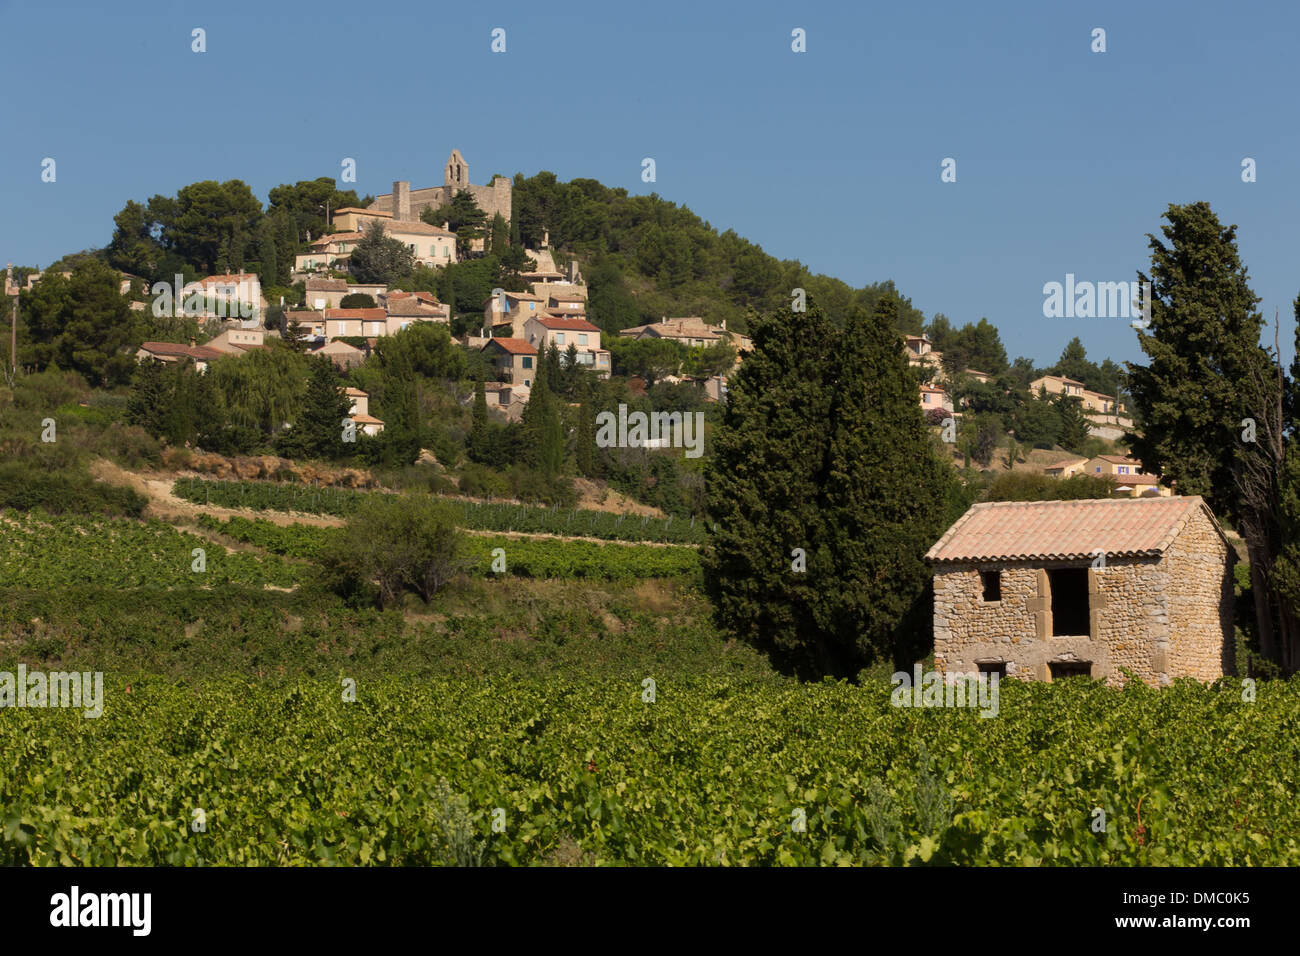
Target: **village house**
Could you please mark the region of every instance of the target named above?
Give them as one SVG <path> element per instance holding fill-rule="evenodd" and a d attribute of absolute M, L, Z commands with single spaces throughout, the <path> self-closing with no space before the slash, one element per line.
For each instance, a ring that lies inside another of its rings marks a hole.
<path fill-rule="evenodd" d="M 600 347 L 600 328 L 582 319 L 544 315 L 527 319 L 524 329 L 524 338 L 541 353 L 550 349 L 553 344 L 560 352 L 562 362 L 571 344 L 576 348 L 576 360 L 578 364 L 590 368 L 603 378 L 609 378 L 611 369 L 610 352 Z"/>
<path fill-rule="evenodd" d="M 351 251 L 362 237 L 362 232 L 348 231 L 327 235 L 313 241 L 310 246 L 310 252 L 295 256 L 295 272 L 304 273 L 326 270 L 347 271 L 347 264 Z"/>
<path fill-rule="evenodd" d="M 491 295 L 482 303 L 484 310 L 483 328 L 494 337 L 499 336 L 518 338 L 526 338 L 525 323 L 531 318 L 545 314 L 546 298 L 531 293 L 511 292 L 504 292 L 499 295 Z"/>
<path fill-rule="evenodd" d="M 154 360 L 171 365 L 182 363 L 187 360 L 193 361 L 196 370 L 201 373 L 205 372 L 209 364 L 229 353 L 217 349 L 196 345 L 192 339 L 189 345 L 163 342 L 144 342 L 136 353 L 137 363 Z"/>
<path fill-rule="evenodd" d="M 316 349 L 311 354 L 315 356 L 328 358 L 340 371 L 345 372 L 361 365 L 367 356 L 366 352 L 348 343 L 336 339 Z"/>
<path fill-rule="evenodd" d="M 927 367 L 933 370 L 934 376 L 942 376 L 941 368 L 942 352 L 934 350 L 931 342 L 925 334 L 919 335 L 903 335 L 904 347 L 909 365 L 913 367 Z"/>
<path fill-rule="evenodd" d="M 1088 460 L 1083 470 L 1092 475 L 1107 475 L 1113 477 L 1116 485 L 1115 492 L 1116 496 L 1139 497 L 1159 496 L 1166 497 L 1173 495 L 1172 488 L 1159 484 L 1159 477 L 1145 472 L 1140 461 L 1130 457 L 1113 455 L 1100 455 Z"/>
<path fill-rule="evenodd" d="M 926 554 L 934 569 L 933 625 L 935 668 L 945 674 L 980 672 L 1047 682 L 1064 676 L 1085 675 L 1119 685 L 1125 668 L 1150 685 L 1164 685 L 1182 676 L 1208 682 L 1232 672 L 1234 551 L 1207 505 L 1199 496 L 1160 498 L 981 503 L 973 506 Z"/>
<path fill-rule="evenodd" d="M 259 328 L 229 328 L 224 330 L 219 334 L 205 343 L 206 347 L 228 354 L 242 354 L 253 349 L 264 348 L 264 329 Z"/>
<path fill-rule="evenodd" d="M 1089 459 L 1083 458 L 1070 458 L 1044 468 L 1044 474 L 1052 477 L 1067 478 L 1085 471 Z"/>
<path fill-rule="evenodd" d="M 636 339 L 657 338 L 672 340 L 689 347 L 705 347 L 713 345 L 724 338 L 725 322 L 719 327 L 708 326 L 701 317 L 668 318 L 662 316 L 659 322 L 620 330 L 620 336 Z"/>
<path fill-rule="evenodd" d="M 344 297 L 349 294 L 348 283 L 343 279 L 315 278 L 308 278 L 305 283 L 304 305 L 309 309 L 319 311 L 329 308 L 339 308 Z"/>
<path fill-rule="evenodd" d="M 208 302 L 219 304 L 220 310 L 225 316 L 240 317 L 250 317 L 259 314 L 265 306 L 260 279 L 256 273 L 240 273 L 209 276 L 197 282 Z"/>
<path fill-rule="evenodd" d="M 941 409 L 949 413 L 954 412 L 954 405 L 952 399 L 944 388 L 922 384 L 920 388 L 920 406 L 925 412 L 934 409 Z"/>
<path fill-rule="evenodd" d="M 530 389 L 526 386 L 500 382 L 486 382 L 485 387 L 485 400 L 489 409 L 494 409 L 503 415 L 507 421 L 519 421 L 528 401 Z"/>
<path fill-rule="evenodd" d="M 353 387 L 348 387 L 344 391 L 350 403 L 349 416 L 360 431 L 369 436 L 374 436 L 383 431 L 385 425 L 383 421 L 369 414 L 368 399 L 368 393 Z"/>
<path fill-rule="evenodd" d="M 396 330 L 404 329 L 413 322 L 423 321 L 440 323 L 445 325 L 450 323 L 450 309 L 428 293 L 418 292 L 413 294 L 404 292 L 393 292 L 381 298 L 381 303 L 386 310 L 390 319 L 396 320 Z"/>
<path fill-rule="evenodd" d="M 523 338 L 500 337 L 487 339 L 482 349 L 499 373 L 500 381 L 531 388 L 534 375 L 537 356 L 537 349 Z"/>

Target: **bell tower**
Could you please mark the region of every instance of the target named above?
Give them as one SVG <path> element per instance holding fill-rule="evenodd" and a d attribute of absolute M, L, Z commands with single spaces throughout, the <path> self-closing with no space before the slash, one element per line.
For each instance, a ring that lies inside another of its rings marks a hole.
<path fill-rule="evenodd" d="M 468 165 L 457 149 L 453 149 L 444 169 L 444 186 L 451 189 L 454 193 L 468 188 L 469 182 Z"/>

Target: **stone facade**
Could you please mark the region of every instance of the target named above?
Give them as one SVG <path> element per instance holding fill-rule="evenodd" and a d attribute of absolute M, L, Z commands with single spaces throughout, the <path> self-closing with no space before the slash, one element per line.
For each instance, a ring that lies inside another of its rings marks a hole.
<path fill-rule="evenodd" d="M 394 210 L 394 197 L 392 193 L 378 196 L 368 210 L 391 213 L 397 212 L 393 219 L 403 221 L 417 221 L 426 208 L 436 209 L 451 201 L 454 195 L 461 190 L 468 191 L 487 215 L 488 224 L 498 212 L 509 224 L 512 212 L 512 179 L 498 176 L 488 185 L 475 185 L 470 183 L 468 165 L 457 149 L 453 150 L 444 169 L 444 185 L 411 190 L 407 182 L 396 183 L 398 210 Z"/>
<path fill-rule="evenodd" d="M 1052 680 L 1053 665 L 1087 662 L 1090 675 L 1115 685 L 1123 682 L 1122 668 L 1158 687 L 1182 676 L 1209 682 L 1233 671 L 1233 602 L 1232 567 L 1236 557 L 1207 508 L 1191 508 L 1161 555 L 1105 558 L 1103 565 L 1087 557 L 1063 560 L 953 560 L 936 564 L 934 580 L 935 668 L 941 672 L 968 672 L 1005 665 L 1005 676 L 1033 680 Z M 1052 569 L 1082 569 L 1087 575 L 1087 633 L 1058 636 L 1052 610 Z M 986 600 L 983 572 L 998 574 L 999 600 Z"/>

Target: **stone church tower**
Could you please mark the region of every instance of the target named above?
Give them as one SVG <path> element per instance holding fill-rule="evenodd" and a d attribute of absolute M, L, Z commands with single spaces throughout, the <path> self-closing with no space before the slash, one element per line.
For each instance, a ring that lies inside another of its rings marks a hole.
<path fill-rule="evenodd" d="M 473 196 L 479 207 L 485 211 L 489 221 L 498 213 L 509 223 L 512 217 L 512 179 L 497 176 L 487 185 L 470 184 L 468 164 L 458 149 L 453 149 L 444 168 L 444 183 L 440 186 L 412 189 L 407 181 L 394 182 L 395 193 L 378 196 L 368 208 L 373 211 L 393 213 L 396 221 L 418 221 L 424 208 L 436 209 L 449 202 L 461 190 L 467 191 Z"/>

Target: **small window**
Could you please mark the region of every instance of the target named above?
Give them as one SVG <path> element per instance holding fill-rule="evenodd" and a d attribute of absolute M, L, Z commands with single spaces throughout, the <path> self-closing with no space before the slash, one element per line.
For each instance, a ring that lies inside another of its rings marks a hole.
<path fill-rule="evenodd" d="M 997 676 L 1000 680 L 1006 678 L 1007 668 L 1007 661 L 992 661 L 990 662 L 976 662 L 977 669 L 979 674 L 989 676 Z"/>
<path fill-rule="evenodd" d="M 531 369 L 533 366 L 533 361 L 531 356 L 524 356 L 522 359 L 522 368 L 527 369 Z"/>
<path fill-rule="evenodd" d="M 578 333 L 578 344 L 584 346 L 588 344 L 588 337 L 586 333 Z"/>
<path fill-rule="evenodd" d="M 999 602 L 1001 597 L 1000 571 L 985 571 L 980 573 L 984 602 L 988 603 Z"/>
<path fill-rule="evenodd" d="M 555 340 L 558 345 L 562 345 L 565 344 L 565 339 L 564 337 L 565 333 L 561 332 L 555 332 Z"/>
<path fill-rule="evenodd" d="M 1050 676 L 1052 681 L 1065 678 L 1082 676 L 1091 678 L 1092 665 L 1089 661 L 1055 661 L 1049 663 Z"/>

